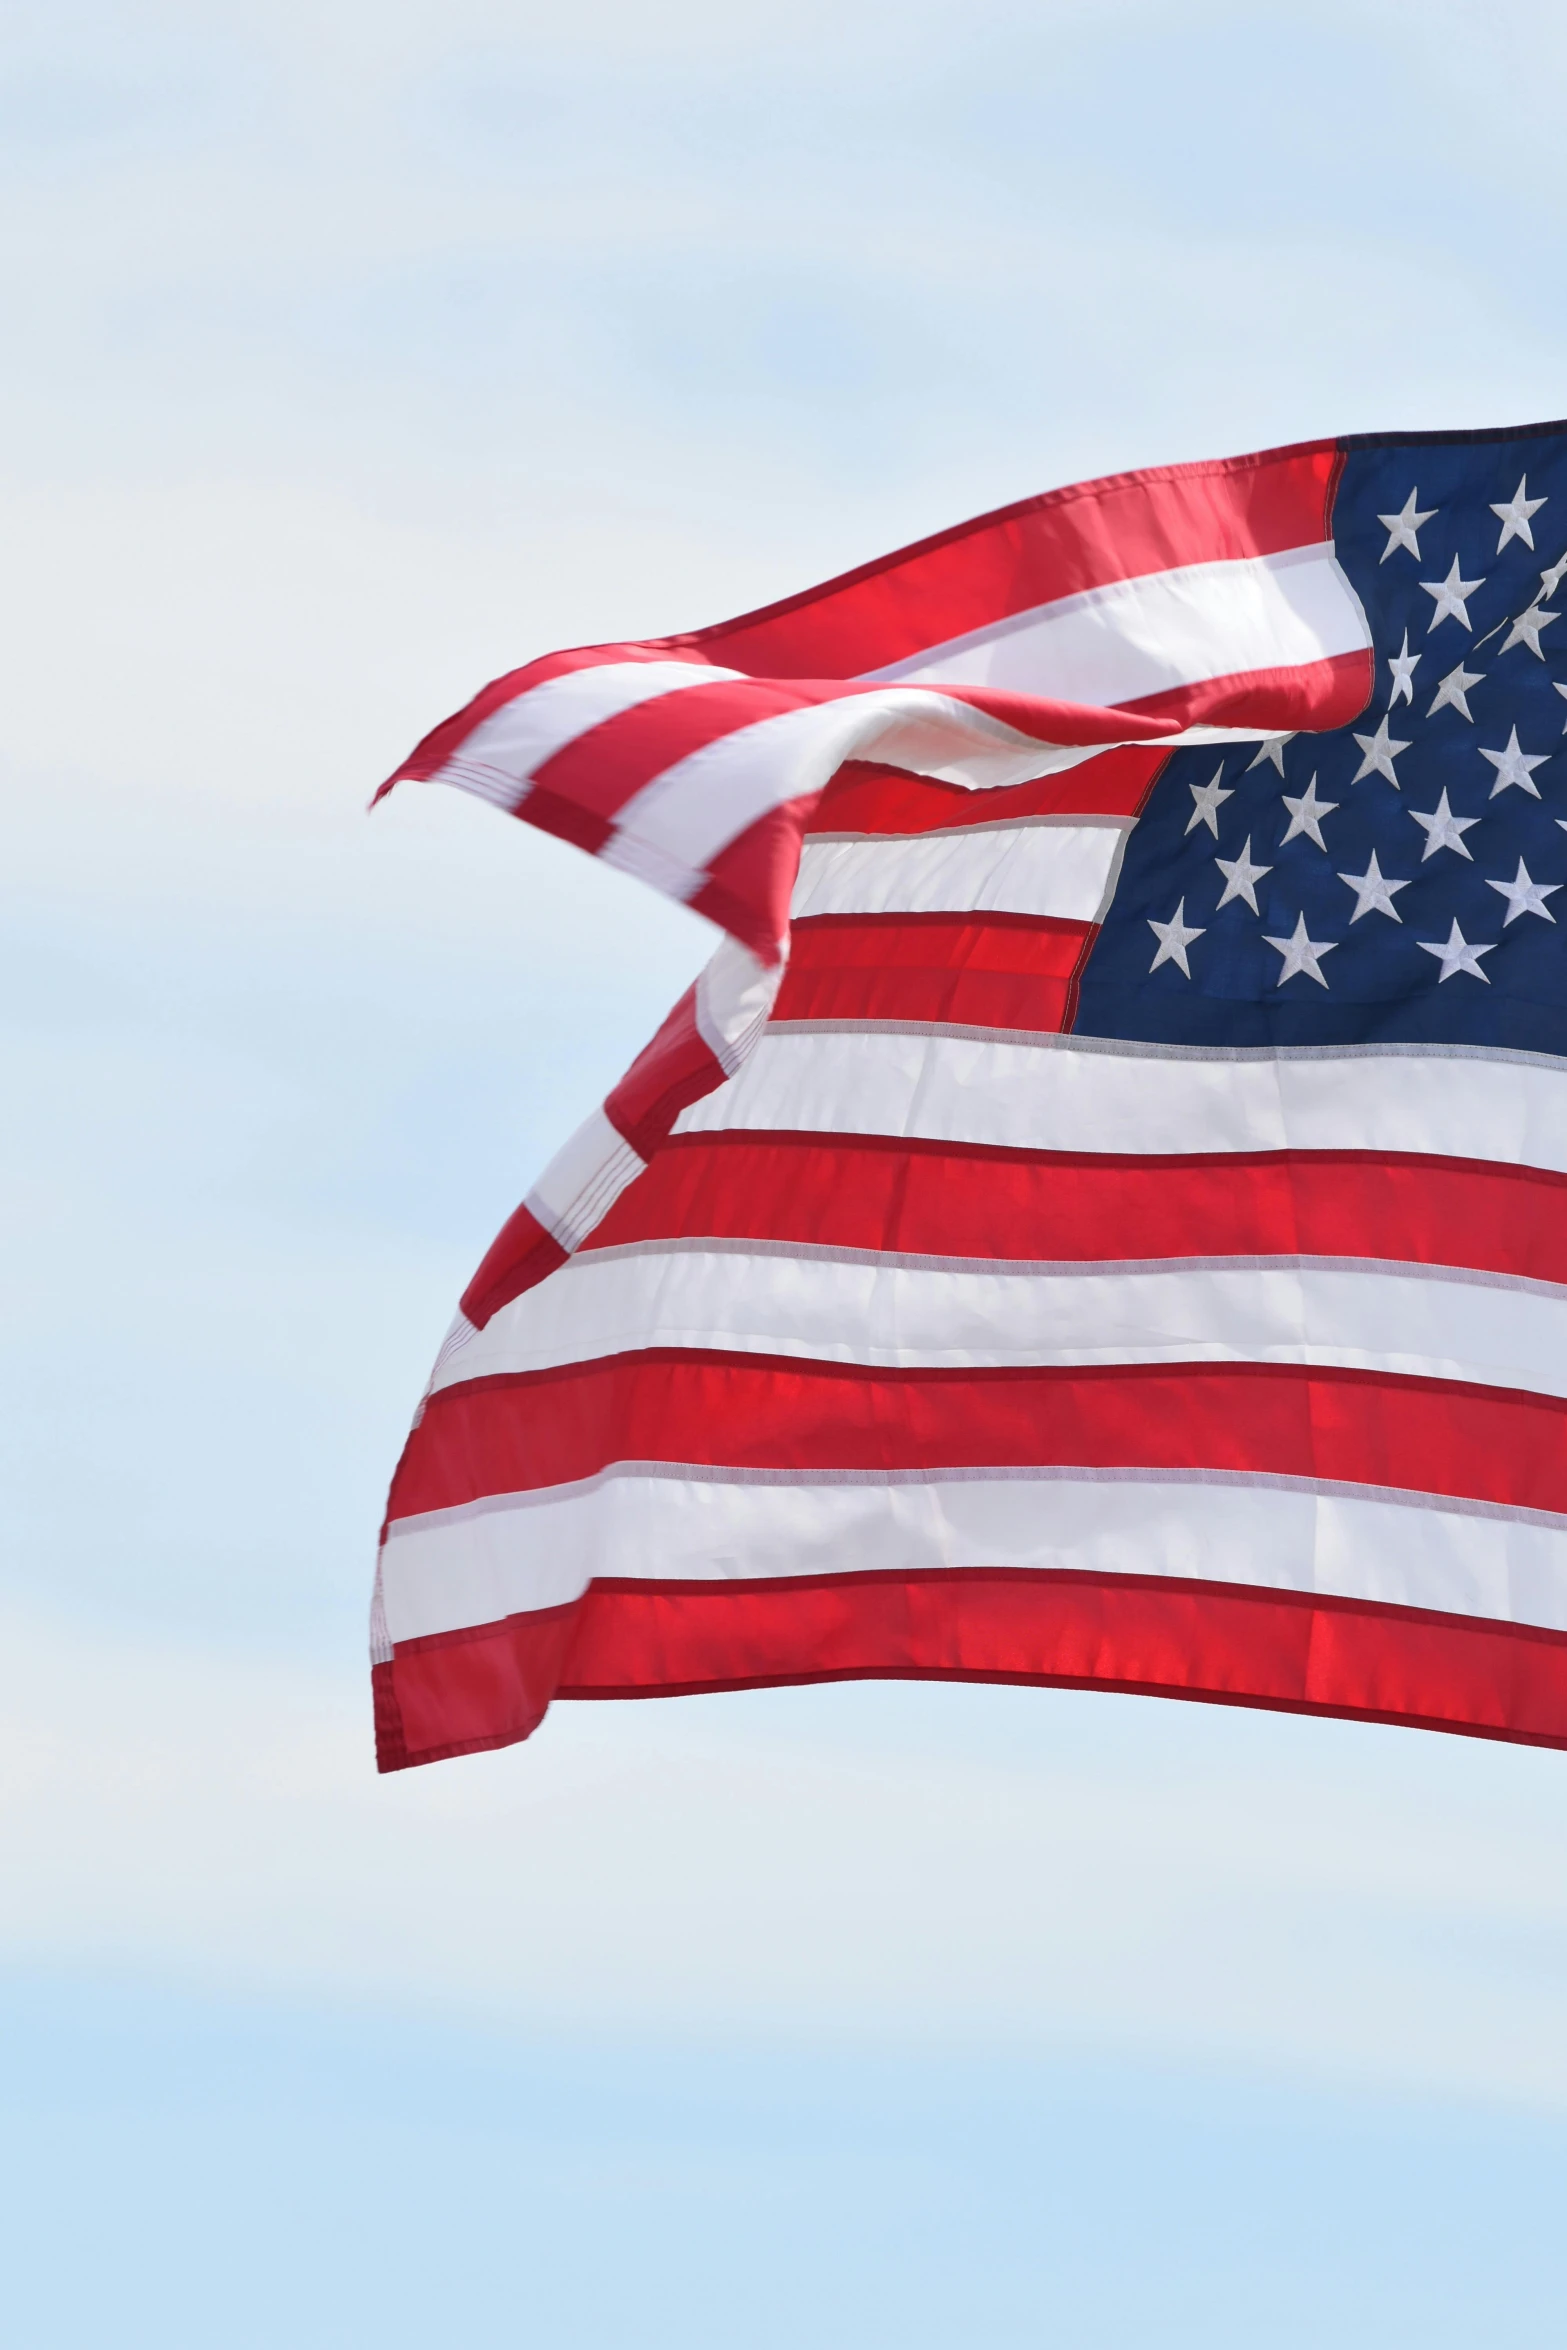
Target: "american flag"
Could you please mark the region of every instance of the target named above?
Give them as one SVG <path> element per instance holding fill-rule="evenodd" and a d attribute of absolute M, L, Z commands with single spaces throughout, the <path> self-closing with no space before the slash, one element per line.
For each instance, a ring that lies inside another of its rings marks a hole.
<path fill-rule="evenodd" d="M 392 1486 L 371 1620 L 379 1761 L 385 1770 L 525 1738 L 554 1697 L 622 1697 L 882 1674 L 1130 1689 L 1567 1744 L 1567 639 L 1552 601 L 1567 574 L 1567 426 L 1357 438 L 1083 484 L 983 518 L 759 613 L 680 637 L 555 654 L 496 681 L 398 770 L 458 784 L 695 905 L 726 934 L 706 971 L 599 1111 L 547 1168 L 481 1264 L 440 1353 Z"/>

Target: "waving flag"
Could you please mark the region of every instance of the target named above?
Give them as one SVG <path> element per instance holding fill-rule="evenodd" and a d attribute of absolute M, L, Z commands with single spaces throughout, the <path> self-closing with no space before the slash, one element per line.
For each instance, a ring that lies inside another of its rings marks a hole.
<path fill-rule="evenodd" d="M 1567 1745 L 1567 684 L 1551 600 L 1567 573 L 1567 426 L 1350 440 L 1085 484 L 994 514 L 765 611 L 683 637 L 551 655 L 490 685 L 398 772 L 456 783 L 697 906 L 727 933 L 709 967 L 596 1115 L 547 1168 L 479 1267 L 440 1355 L 392 1486 L 371 1624 L 379 1758 L 387 1770 L 526 1737 L 553 1697 L 633 1696 L 882 1674 L 1147 1690 Z"/>

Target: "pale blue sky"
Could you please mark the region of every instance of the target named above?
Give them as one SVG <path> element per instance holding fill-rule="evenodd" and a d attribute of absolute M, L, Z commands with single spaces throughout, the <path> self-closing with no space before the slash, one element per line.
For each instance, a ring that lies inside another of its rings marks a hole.
<path fill-rule="evenodd" d="M 359 2350 L 482 2340 L 600 2346 L 1313 2345 L 1553 2339 L 1567 2282 L 1567 1758 L 1360 1727 L 1040 1692 L 868 1687 L 559 1712 L 529 1748 L 378 1783 L 371 1772 L 363 1619 L 384 1482 L 456 1293 L 541 1161 L 620 1070 L 707 951 L 703 926 L 617 876 L 450 793 L 362 803 L 415 737 L 491 673 L 558 643 L 676 629 L 772 597 L 967 513 L 1083 474 L 1348 429 L 1517 422 L 1567 411 L 1560 165 L 1567 17 L 1546 4 L 1083 5 L 501 6 L 490 0 L 12 4 L 0 42 L 0 479 L 4 493 L 3 930 L 6 1537 L 0 1573 L 0 2336 L 20 2350 Z"/>

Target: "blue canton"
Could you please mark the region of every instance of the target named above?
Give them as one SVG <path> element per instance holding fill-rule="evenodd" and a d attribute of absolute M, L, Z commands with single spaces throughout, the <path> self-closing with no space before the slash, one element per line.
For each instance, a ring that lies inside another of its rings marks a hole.
<path fill-rule="evenodd" d="M 1214 1048 L 1425 1042 L 1567 1054 L 1567 596 L 1567 429 L 1350 443 L 1333 519 L 1335 550 L 1365 609 L 1375 644 L 1375 686 L 1365 713 L 1343 730 L 1173 754 L 1131 834 L 1108 916 L 1084 969 L 1075 1032 Z"/>

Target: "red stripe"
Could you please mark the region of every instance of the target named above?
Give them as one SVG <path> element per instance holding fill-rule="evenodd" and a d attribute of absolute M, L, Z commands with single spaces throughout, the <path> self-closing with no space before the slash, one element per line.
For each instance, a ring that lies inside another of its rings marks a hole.
<path fill-rule="evenodd" d="M 681 1109 L 723 1083 L 726 1074 L 701 1034 L 696 1021 L 696 990 L 694 984 L 680 999 L 653 1038 L 605 1100 L 604 1109 L 612 1124 L 637 1153 L 647 1159 L 663 1139 Z"/>
<path fill-rule="evenodd" d="M 814 792 L 779 805 L 737 834 L 709 862 L 705 882 L 688 900 L 690 907 L 728 932 L 768 966 L 778 963 L 789 930 L 790 903 L 799 867 L 803 827 L 818 801 Z"/>
<path fill-rule="evenodd" d="M 1346 725 L 1365 708 L 1375 687 L 1374 657 L 1369 647 L 1312 664 L 1209 679 L 1148 695 L 1120 705 L 1127 713 L 1173 721 L 1183 727 L 1205 725 L 1327 731 Z"/>
<path fill-rule="evenodd" d="M 665 1139 L 679 1111 L 723 1082 L 726 1074 L 697 1027 L 695 987 L 688 989 L 602 1105 L 609 1122 L 638 1155 L 648 1159 Z M 540 1225 L 525 1203 L 516 1210 L 490 1248 L 460 1301 L 463 1314 L 479 1329 L 498 1311 L 566 1262 L 567 1251 Z"/>
<path fill-rule="evenodd" d="M 567 1261 L 567 1252 L 523 1204 L 514 1211 L 489 1249 L 460 1300 L 460 1311 L 477 1328 L 481 1328 L 499 1309 Z"/>
<path fill-rule="evenodd" d="M 673 766 L 741 730 L 789 712 L 885 692 L 886 688 L 836 680 L 827 678 L 745 679 L 679 689 L 618 713 L 579 734 L 534 771 L 534 795 L 581 810 L 590 825 L 606 825 L 643 789 Z M 1115 743 L 1125 732 L 1161 738 L 1181 719 L 1179 714 L 1149 715 L 976 686 L 944 685 L 909 690 L 937 695 L 990 716 L 1028 740 L 1052 746 Z M 530 821 L 536 818 L 532 794 L 520 812 Z M 1346 705 L 1347 716 L 1361 705 Z"/>
<path fill-rule="evenodd" d="M 653 778 L 686 757 L 740 728 L 796 708 L 809 707 L 858 689 L 744 679 L 683 688 L 613 715 L 576 736 L 535 771 L 535 789 L 605 819 L 613 816 Z"/>
<path fill-rule="evenodd" d="M 378 1762 L 383 1771 L 515 1742 L 535 1728 L 552 1695 L 582 1698 L 649 1696 L 855 1678 L 937 1678 L 1093 1688 L 1341 1716 L 1557 1746 L 1567 1744 L 1567 1635 L 1409 1609 L 1150 1578 L 968 1572 L 914 1576 L 858 1575 L 820 1581 L 720 1586 L 596 1584 L 580 1604 L 399 1647 L 393 1662 L 375 1667 Z"/>
<path fill-rule="evenodd" d="M 389 1520 L 505 1492 L 536 1490 L 589 1477 L 618 1461 L 642 1460 L 821 1473 L 843 1468 L 930 1472 L 977 1465 L 1205 1469 L 1325 1478 L 1567 1513 L 1567 1402 L 1534 1394 L 1424 1377 L 1251 1363 L 891 1370 L 693 1349 L 654 1349 L 544 1371 L 474 1380 L 431 1395 L 392 1481 Z"/>
<path fill-rule="evenodd" d="M 882 1137 L 827 1139 L 808 1132 L 674 1136 L 591 1236 L 587 1248 L 696 1235 L 954 1255 L 1062 1261 L 1303 1253 L 1449 1265 L 1567 1283 L 1567 1176 L 1529 1168 L 1407 1154 L 1285 1152 L 1168 1157 L 1038 1153 Z"/>
<path fill-rule="evenodd" d="M 822 795 L 807 832 L 911 835 L 977 824 L 1016 822 L 1033 815 L 1137 815 L 1169 753 L 1163 745 L 1134 745 L 1103 752 L 1063 772 L 1012 787 L 976 791 L 872 762 L 850 761 L 841 766 Z"/>
<path fill-rule="evenodd" d="M 791 930 L 791 958 L 773 1012 L 776 1020 L 841 1018 L 919 1020 L 1056 1032 L 1064 1027 L 1070 980 L 1096 926 L 1045 917 L 929 914 L 892 917 L 827 916 L 796 919 Z"/>
<path fill-rule="evenodd" d="M 664 1136 L 679 1108 L 720 1082 L 723 1075 L 696 1030 L 689 994 L 605 1104 L 613 1123 L 652 1164 L 617 1200 L 584 1249 L 696 1236 L 898 1250 L 906 1253 L 1074 1261 L 1293 1254 L 1380 1258 L 1567 1283 L 1567 1177 L 1544 1170 L 1405 1154 L 1281 1152 L 1167 1158 L 1032 1153 L 875 1137 L 827 1141 L 814 1134 Z M 564 1253 L 523 1207 L 510 1219 L 464 1293 L 461 1309 L 477 1326 L 564 1261 Z"/>
<path fill-rule="evenodd" d="M 1050 492 L 956 527 L 758 612 L 665 642 L 671 647 L 691 646 L 716 662 L 766 676 L 841 676 L 874 671 L 1027 610 L 1112 582 L 1190 564 L 1268 554 L 1329 539 L 1332 499 L 1343 460 L 1335 444 L 1322 441 L 1225 461 L 1147 470 Z"/>

